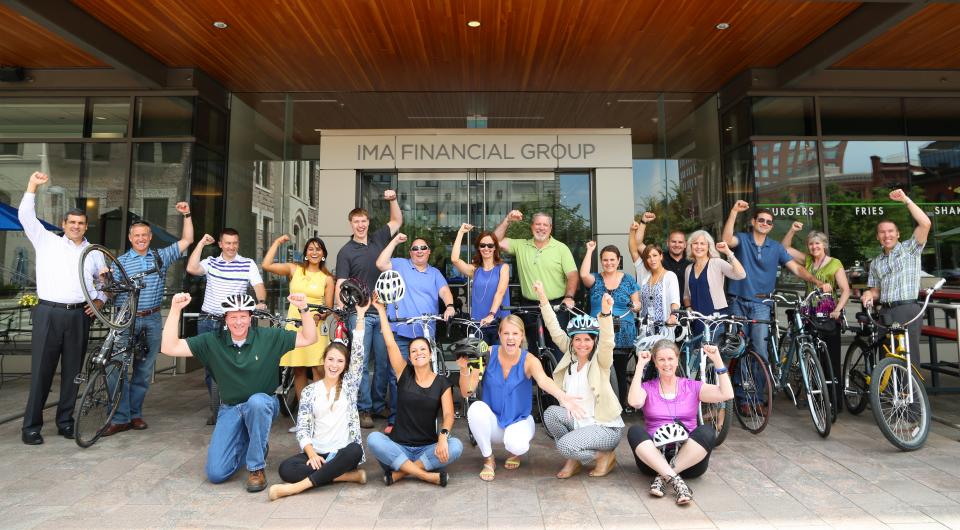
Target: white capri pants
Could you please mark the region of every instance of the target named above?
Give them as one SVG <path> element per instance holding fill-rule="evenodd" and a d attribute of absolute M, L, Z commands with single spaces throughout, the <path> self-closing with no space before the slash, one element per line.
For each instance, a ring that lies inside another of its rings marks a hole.
<path fill-rule="evenodd" d="M 495 414 L 484 401 L 476 401 L 469 408 L 467 414 L 469 428 L 475 439 L 483 457 L 486 458 L 492 455 L 492 443 L 503 443 L 504 447 L 509 453 L 519 456 L 529 451 L 531 441 L 535 434 L 535 423 L 533 417 L 529 416 L 510 425 L 505 428 L 500 428 Z"/>

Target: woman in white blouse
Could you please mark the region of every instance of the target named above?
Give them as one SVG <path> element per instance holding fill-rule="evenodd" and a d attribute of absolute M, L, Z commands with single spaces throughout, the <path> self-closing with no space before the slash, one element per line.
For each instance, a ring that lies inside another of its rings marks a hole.
<path fill-rule="evenodd" d="M 319 380 L 307 386 L 302 392 L 298 412 L 296 436 L 302 452 L 285 460 L 279 467 L 280 478 L 288 483 L 270 486 L 268 494 L 271 500 L 300 493 L 308 489 L 336 482 L 366 483 L 366 471 L 356 468 L 364 461 L 357 405 L 357 397 L 362 374 L 364 354 L 363 345 L 365 320 L 358 318 L 352 339 L 352 350 L 347 361 L 347 347 L 338 342 L 331 343 L 324 352 Z M 363 314 L 369 306 L 369 301 L 366 306 L 357 306 L 357 314 Z"/>

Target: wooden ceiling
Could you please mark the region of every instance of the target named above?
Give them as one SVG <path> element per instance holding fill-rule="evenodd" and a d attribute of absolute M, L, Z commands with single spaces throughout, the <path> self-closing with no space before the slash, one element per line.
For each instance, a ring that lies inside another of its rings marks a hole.
<path fill-rule="evenodd" d="M 234 92 L 362 91 L 715 91 L 746 67 L 774 67 L 831 27 L 860 4 L 853 2 L 758 0 L 181 0 L 71 0 L 77 5 L 170 67 L 200 67 Z M 230 26 L 220 31 L 211 25 L 220 19 Z M 467 28 L 466 21 L 480 20 L 481 28 Z M 718 31 L 715 24 L 729 22 L 730 29 Z"/>
<path fill-rule="evenodd" d="M 0 4 L 0 24 L 3 28 L 0 38 L 0 65 L 13 65 L 34 68 L 82 67 L 105 67 L 106 65 L 84 52 L 67 43 L 62 39 L 24 17 Z"/>
<path fill-rule="evenodd" d="M 960 5 L 954 4 L 930 5 L 918 13 L 863 47 L 835 65 L 841 68 L 925 69 L 960 69 Z"/>

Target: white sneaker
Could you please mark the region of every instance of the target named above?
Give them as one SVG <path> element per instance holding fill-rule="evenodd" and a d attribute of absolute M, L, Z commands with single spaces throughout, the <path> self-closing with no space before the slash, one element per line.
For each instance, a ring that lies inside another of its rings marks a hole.
<path fill-rule="evenodd" d="M 291 433 L 296 433 L 297 431 L 297 425 L 294 425 L 288 429 L 288 432 Z"/>

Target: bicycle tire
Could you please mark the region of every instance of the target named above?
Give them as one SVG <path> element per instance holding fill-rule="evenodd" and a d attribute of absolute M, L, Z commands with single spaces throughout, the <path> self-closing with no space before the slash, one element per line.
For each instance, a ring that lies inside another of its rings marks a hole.
<path fill-rule="evenodd" d="M 773 411 L 772 384 L 765 362 L 755 351 L 749 350 L 740 357 L 731 360 L 729 370 L 734 375 L 735 385 L 735 393 L 733 407 L 734 412 L 742 427 L 754 434 L 762 432 L 768 424 Z M 736 395 L 737 386 L 740 390 L 740 396 Z"/>
<path fill-rule="evenodd" d="M 89 265 L 88 260 L 97 259 L 94 253 L 99 253 L 103 261 L 102 266 L 106 267 L 107 271 L 104 276 L 108 281 L 96 280 L 93 287 L 99 291 L 115 294 L 121 291 L 111 288 L 114 283 L 114 270 L 119 274 L 119 284 L 124 285 L 130 285 L 130 280 L 125 270 L 115 256 L 104 246 L 97 244 L 90 244 L 82 251 L 78 264 L 78 273 L 80 277 L 81 290 L 88 306 L 96 318 L 109 328 L 119 330 L 127 329 L 133 323 L 134 311 L 136 301 L 133 296 L 127 296 L 124 304 L 120 307 L 114 303 L 106 303 L 99 310 L 94 303 L 94 299 L 85 280 L 85 272 Z"/>
<path fill-rule="evenodd" d="M 929 433 L 931 417 L 930 402 L 924 385 L 914 373 L 907 373 L 906 363 L 898 358 L 888 357 L 880 361 L 873 371 L 870 388 L 870 403 L 876 421 L 881 431 L 890 443 L 904 451 L 912 451 L 922 447 Z M 914 403 L 910 404 L 896 402 L 908 394 L 906 377 L 912 378 Z M 903 418 L 908 421 L 902 423 Z M 899 432 L 902 426 L 903 433 Z"/>
<path fill-rule="evenodd" d="M 844 381 L 843 403 L 848 411 L 856 415 L 863 413 L 869 401 L 871 374 L 870 365 L 874 364 L 871 359 L 875 352 L 866 344 L 860 340 L 855 340 L 846 350 L 841 376 Z"/>
<path fill-rule="evenodd" d="M 544 413 L 549 406 L 558 404 L 557 400 L 537 385 L 534 386 L 534 405 L 536 408 L 536 414 L 535 421 L 543 424 Z M 546 350 L 539 358 L 542 365 L 543 369 L 547 376 L 552 378 L 556 363 L 550 350 Z M 552 435 L 546 430 L 548 436 L 552 439 Z"/>
<path fill-rule="evenodd" d="M 728 434 L 732 420 L 733 410 L 733 399 L 717 403 L 702 403 L 698 410 L 698 423 L 702 425 L 708 422 L 713 425 L 716 433 L 715 446 L 721 445 L 725 440 Z M 704 383 L 718 385 L 718 377 L 714 370 L 712 363 L 707 359 L 706 371 L 704 379 Z"/>
<path fill-rule="evenodd" d="M 829 436 L 832 424 L 830 416 L 831 412 L 830 398 L 825 379 L 816 348 L 811 344 L 805 344 L 800 347 L 799 354 L 802 360 L 801 374 L 808 408 L 815 428 L 821 437 Z"/>
<path fill-rule="evenodd" d="M 87 448 L 91 446 L 98 440 L 109 425 L 118 407 L 124 384 L 124 378 L 118 377 L 124 368 L 123 363 L 118 360 L 111 360 L 104 364 L 92 366 L 75 412 L 75 443 L 82 448 Z M 110 379 L 117 377 L 112 391 Z"/>
<path fill-rule="evenodd" d="M 831 423 L 835 423 L 838 417 L 839 409 L 842 405 L 841 400 L 839 381 L 834 373 L 830 355 L 826 343 L 820 339 L 816 339 L 817 343 L 816 349 L 825 380 L 829 389 L 830 405 L 830 417 Z"/>

